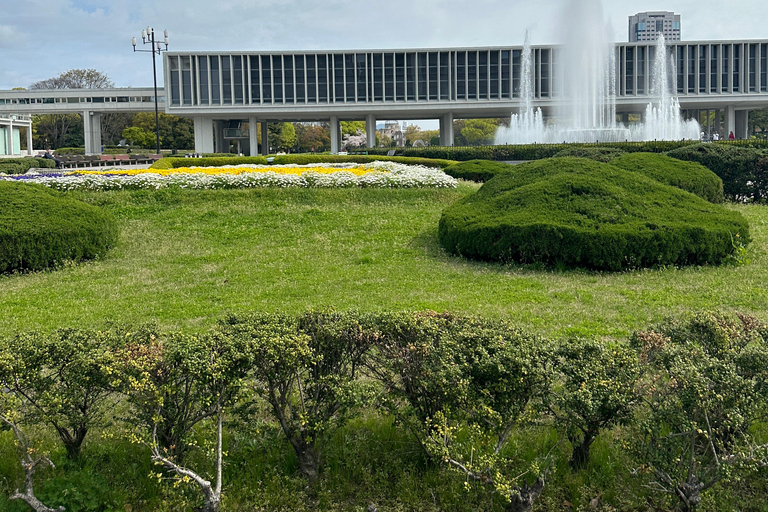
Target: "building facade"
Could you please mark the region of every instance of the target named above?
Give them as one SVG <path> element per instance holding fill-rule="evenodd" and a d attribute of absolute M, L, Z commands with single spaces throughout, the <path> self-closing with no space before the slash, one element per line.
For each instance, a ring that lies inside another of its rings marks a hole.
<path fill-rule="evenodd" d="M 0 157 L 26 156 L 31 154 L 32 142 L 32 125 L 31 116 L 22 114 L 8 114 L 0 113 Z M 22 151 L 21 146 L 21 142 L 22 128 L 26 135 L 26 150 Z"/>
<path fill-rule="evenodd" d="M 659 11 L 639 13 L 629 17 L 629 42 L 633 42 L 656 41 L 662 33 L 668 42 L 677 41 L 681 41 L 681 17 L 673 12 Z"/>

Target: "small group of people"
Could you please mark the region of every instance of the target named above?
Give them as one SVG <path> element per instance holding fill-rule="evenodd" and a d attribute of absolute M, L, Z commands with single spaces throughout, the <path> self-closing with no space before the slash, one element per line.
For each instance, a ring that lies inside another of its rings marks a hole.
<path fill-rule="evenodd" d="M 719 141 L 720 137 L 719 132 L 713 132 L 711 138 L 712 141 Z M 705 141 L 709 140 L 707 136 L 706 132 L 702 131 L 700 136 L 701 140 L 701 141 Z M 730 140 L 735 140 L 735 135 L 733 131 L 730 131 L 728 138 Z"/>

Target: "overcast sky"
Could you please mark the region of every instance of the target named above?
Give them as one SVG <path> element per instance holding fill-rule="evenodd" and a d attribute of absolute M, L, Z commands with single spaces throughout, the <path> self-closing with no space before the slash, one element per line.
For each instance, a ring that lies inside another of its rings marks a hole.
<path fill-rule="evenodd" d="M 0 18 L 0 89 L 23 87 L 73 68 L 93 68 L 105 73 L 120 87 L 153 85 L 150 54 L 133 54 L 130 40 L 149 24 L 161 33 L 165 28 L 170 32 L 171 49 L 177 51 L 254 51 L 350 49 L 517 45 L 522 44 L 526 29 L 530 29 L 533 44 L 557 43 L 561 28 L 560 13 L 568 2 L 600 2 L 596 0 L 226 0 L 220 2 L 206 0 L 23 0 L 2 11 Z M 768 38 L 768 2 L 764 0 L 603 0 L 604 17 L 613 27 L 615 41 L 627 41 L 628 15 L 653 10 L 670 10 L 682 15 L 683 40 Z"/>

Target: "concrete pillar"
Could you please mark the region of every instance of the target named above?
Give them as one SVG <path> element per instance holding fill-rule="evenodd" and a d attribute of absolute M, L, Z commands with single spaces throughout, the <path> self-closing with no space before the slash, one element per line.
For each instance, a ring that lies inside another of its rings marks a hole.
<path fill-rule="evenodd" d="M 443 146 L 453 146 L 454 142 L 453 117 L 453 113 L 448 113 L 440 118 L 439 130 L 440 134 L 440 144 Z"/>
<path fill-rule="evenodd" d="M 261 123 L 262 145 L 262 153 L 264 156 L 269 155 L 269 146 L 268 127 L 268 123 L 265 121 Z"/>
<path fill-rule="evenodd" d="M 366 117 L 366 127 L 367 147 L 371 148 L 375 147 L 376 143 L 376 122 L 375 115 L 369 113 Z"/>
<path fill-rule="evenodd" d="M 725 136 L 727 139 L 731 131 L 736 133 L 736 114 L 735 107 L 731 106 L 727 106 L 725 112 Z"/>
<path fill-rule="evenodd" d="M 213 121 L 209 118 L 198 116 L 193 118 L 194 126 L 195 153 L 214 153 Z"/>
<path fill-rule="evenodd" d="M 341 139 L 340 134 L 340 125 L 339 120 L 337 116 L 330 116 L 330 127 L 331 149 L 331 153 L 334 154 L 338 153 L 340 150 L 340 143 Z"/>
<path fill-rule="evenodd" d="M 6 155 L 14 155 L 13 146 L 13 122 L 14 121 L 10 120 L 8 125 L 6 128 Z"/>
<path fill-rule="evenodd" d="M 229 146 L 225 147 L 224 132 L 223 121 L 218 120 L 214 122 L 213 126 L 214 138 L 214 148 L 216 153 L 229 153 Z"/>
<path fill-rule="evenodd" d="M 249 116 L 249 130 L 250 156 L 258 156 L 258 148 L 257 125 L 257 119 L 253 116 Z"/>
<path fill-rule="evenodd" d="M 102 145 L 101 132 L 101 112 L 84 111 L 83 115 L 85 154 L 88 155 L 101 154 Z"/>
<path fill-rule="evenodd" d="M 736 128 L 735 135 L 737 139 L 745 139 L 749 138 L 748 116 L 749 112 L 748 110 L 741 110 L 735 112 L 735 120 Z"/>

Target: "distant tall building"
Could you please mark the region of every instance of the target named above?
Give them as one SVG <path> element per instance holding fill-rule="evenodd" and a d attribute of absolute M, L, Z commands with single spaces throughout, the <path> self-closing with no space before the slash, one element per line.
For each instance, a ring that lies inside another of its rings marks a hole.
<path fill-rule="evenodd" d="M 654 41 L 658 39 L 658 35 L 663 33 L 667 41 L 681 41 L 681 16 L 671 12 L 659 11 L 640 13 L 629 17 L 629 42 L 650 41 Z"/>

